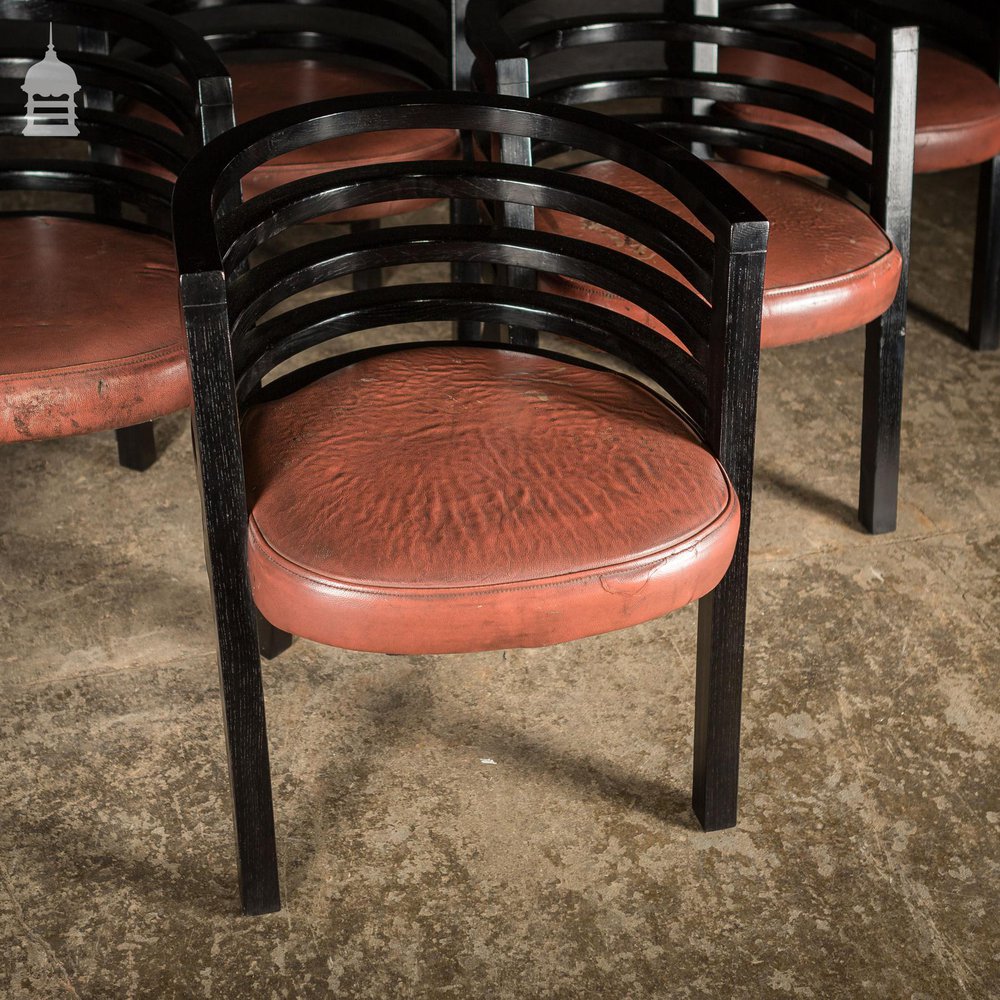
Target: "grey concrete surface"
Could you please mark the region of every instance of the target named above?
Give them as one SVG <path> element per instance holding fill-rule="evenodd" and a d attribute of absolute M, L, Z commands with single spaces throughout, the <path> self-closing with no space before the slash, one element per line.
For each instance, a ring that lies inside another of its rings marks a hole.
<path fill-rule="evenodd" d="M 948 334 L 965 320 L 972 233 L 974 173 L 919 179 L 899 531 L 870 538 L 854 525 L 863 333 L 768 353 L 764 360 L 751 584 L 740 826 L 723 834 L 701 834 L 688 809 L 695 638 L 694 608 L 642 627 L 549 649 L 450 657 L 389 657 L 343 652 L 300 642 L 265 671 L 285 910 L 257 920 L 237 916 L 226 772 L 195 478 L 184 415 L 160 423 L 161 462 L 142 476 L 116 467 L 112 435 L 0 448 L 0 997 L 13 998 L 749 998 L 946 1000 L 1000 995 L 1000 691 L 1000 356 L 974 356 Z"/>

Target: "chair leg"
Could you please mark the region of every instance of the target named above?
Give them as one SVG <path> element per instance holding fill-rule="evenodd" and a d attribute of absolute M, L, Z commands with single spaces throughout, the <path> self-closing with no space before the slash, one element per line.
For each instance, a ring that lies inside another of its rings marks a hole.
<path fill-rule="evenodd" d="M 996 350 L 1000 345 L 1000 156 L 982 165 L 977 210 L 977 229 L 969 328 L 970 346 L 975 350 Z"/>
<path fill-rule="evenodd" d="M 261 656 L 267 660 L 272 660 L 291 647 L 294 637 L 289 633 L 274 626 L 258 611 L 257 616 L 257 630 Z"/>
<path fill-rule="evenodd" d="M 238 543 L 235 553 L 221 553 L 225 540 L 216 537 L 214 546 L 207 547 L 218 640 L 218 661 L 237 852 L 237 869 L 242 913 L 250 916 L 279 911 L 280 898 L 265 708 L 256 617 L 245 568 L 234 569 L 226 565 L 225 554 L 238 566 L 245 567 L 245 554 Z"/>
<path fill-rule="evenodd" d="M 280 898 L 264 697 L 255 608 L 247 568 L 247 509 L 236 401 L 232 386 L 232 358 L 228 348 L 224 275 L 220 273 L 189 276 L 199 280 L 180 284 L 192 375 L 192 435 L 201 496 L 206 560 L 217 639 L 217 656 L 236 840 L 238 880 L 243 913 L 260 914 L 280 910 Z M 223 350 L 217 347 L 221 335 Z"/>
<path fill-rule="evenodd" d="M 460 342 L 479 342 L 492 339 L 500 339 L 498 334 L 491 339 L 486 330 L 487 325 L 477 320 L 455 320 L 454 329 L 456 339 Z M 451 279 L 454 284 L 477 284 L 481 282 L 481 265 L 460 261 L 451 263 Z M 499 329 L 495 323 L 491 325 L 495 327 Z"/>
<path fill-rule="evenodd" d="M 740 733 L 745 630 L 749 531 L 741 530 L 737 550 L 729 570 L 719 585 L 699 602 L 698 642 L 695 707 L 694 766 L 692 807 L 703 829 L 708 832 L 733 827 L 737 821 Z"/>
<path fill-rule="evenodd" d="M 367 271 L 355 272 L 353 276 L 353 288 L 357 291 L 376 289 L 382 286 L 382 273 L 380 269 L 372 269 Z M 358 220 L 350 223 L 350 231 L 355 234 L 365 232 L 379 230 L 381 221 L 377 218 L 368 220 Z"/>
<path fill-rule="evenodd" d="M 901 303 L 898 299 L 882 317 L 868 324 L 864 372 L 859 519 L 865 528 L 873 534 L 892 532 L 896 528 L 897 513 L 905 338 L 905 302 Z"/>
<path fill-rule="evenodd" d="M 249 916 L 279 911 L 280 902 L 272 796 L 260 660 L 255 650 L 239 649 L 239 643 L 223 642 L 220 635 L 220 674 L 237 851 L 239 884 L 242 912 Z"/>
<path fill-rule="evenodd" d="M 153 422 L 149 421 L 144 423 L 117 429 L 116 434 L 119 464 L 131 470 L 143 472 L 153 465 L 157 457 Z"/>
<path fill-rule="evenodd" d="M 481 221 L 479 203 L 474 201 L 453 200 L 450 209 L 450 220 L 454 226 L 476 225 Z M 453 283 L 479 284 L 482 280 L 482 264 L 470 261 L 452 261 L 451 270 L 451 279 Z M 484 334 L 484 324 L 478 321 L 468 319 L 456 321 L 455 326 L 456 339 L 462 342 L 476 342 L 491 338 Z M 471 158 L 471 153 L 467 153 L 465 158 Z"/>
<path fill-rule="evenodd" d="M 518 346 L 533 347 L 538 347 L 539 343 L 539 336 L 538 331 L 530 328 L 514 327 L 509 327 L 509 342 L 514 345 Z"/>

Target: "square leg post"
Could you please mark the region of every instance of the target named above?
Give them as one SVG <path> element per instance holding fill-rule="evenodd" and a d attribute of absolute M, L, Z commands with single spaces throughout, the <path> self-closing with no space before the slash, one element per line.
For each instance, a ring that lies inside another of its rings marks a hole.
<path fill-rule="evenodd" d="M 860 485 L 859 498 L 859 519 L 864 527 L 873 534 L 892 532 L 896 528 L 897 514 L 905 339 L 905 299 L 901 302 L 897 301 L 883 316 L 868 325 L 865 356 Z"/>
<path fill-rule="evenodd" d="M 450 0 L 451 24 L 451 85 L 453 90 L 461 92 L 472 90 L 472 74 L 474 57 L 465 35 L 465 19 L 468 0 Z M 450 207 L 450 220 L 453 226 L 475 225 L 480 222 L 480 210 L 477 201 L 452 199 Z M 465 261 L 454 261 L 451 268 L 451 280 L 456 283 L 477 284 L 482 281 L 482 267 L 477 263 Z M 482 323 L 471 320 L 460 320 L 455 323 L 455 334 L 458 341 L 474 342 L 489 339 Z M 462 132 L 460 136 L 461 154 L 463 161 L 474 162 L 474 139 L 471 133 Z"/>
<path fill-rule="evenodd" d="M 500 96 L 530 97 L 529 70 L 527 57 L 498 60 L 495 65 L 496 91 Z M 532 141 L 527 136 L 493 135 L 492 154 L 495 162 L 529 166 L 533 163 Z M 506 227 L 533 230 L 535 226 L 535 214 L 532 205 L 512 203 L 495 203 L 494 218 L 498 224 Z M 500 283 L 520 288 L 535 289 L 537 280 L 535 272 L 525 268 L 501 267 L 497 269 L 497 279 Z M 539 341 L 538 332 L 532 328 L 508 327 L 508 339 L 513 345 L 536 347 Z"/>
<path fill-rule="evenodd" d="M 859 521 L 873 534 L 891 532 L 896 526 L 903 385 L 903 368 L 910 247 L 916 104 L 918 32 L 913 26 L 897 27 L 886 27 L 877 43 L 875 98 L 876 127 L 873 154 L 874 182 L 872 213 L 903 256 L 903 267 L 895 299 L 889 309 L 867 327 L 864 379 L 859 506 Z"/>
<path fill-rule="evenodd" d="M 117 429 L 115 433 L 117 445 L 119 464 L 131 470 L 141 472 L 145 471 L 155 463 L 157 456 L 153 422 L 149 421 L 136 425 Z"/>
<path fill-rule="evenodd" d="M 257 616 L 257 632 L 261 656 L 268 661 L 274 659 L 293 645 L 294 638 L 291 634 L 274 626 L 258 611 Z"/>
<path fill-rule="evenodd" d="M 1000 347 L 1000 156 L 995 158 L 981 166 L 979 193 L 977 208 L 977 228 L 969 328 L 970 345 L 974 350 L 991 351 Z"/>
<path fill-rule="evenodd" d="M 367 271 L 355 272 L 353 276 L 353 288 L 357 291 L 376 289 L 382 286 L 382 269 L 373 269 Z M 350 230 L 352 234 L 374 231 L 378 231 L 380 227 L 380 220 L 376 218 L 368 220 L 358 220 L 350 223 Z"/>
<path fill-rule="evenodd" d="M 749 532 L 741 527 L 737 550 L 729 570 L 719 585 L 699 602 L 695 721 L 694 770 L 692 807 L 705 832 L 733 827 L 737 821 L 741 716 L 744 654 Z"/>
<path fill-rule="evenodd" d="M 267 734 L 256 615 L 247 570 L 247 510 L 240 435 L 231 356 L 225 279 L 221 271 L 181 275 L 181 301 L 188 338 L 193 397 L 193 435 L 204 519 L 206 558 L 218 640 L 218 661 L 237 850 L 238 876 L 242 912 L 251 915 L 280 910 L 280 900 Z"/>
<path fill-rule="evenodd" d="M 238 623 L 237 618 L 246 618 L 234 606 L 229 613 L 217 616 L 219 632 L 219 667 L 237 849 L 239 887 L 242 913 L 256 915 L 280 910 L 280 901 L 272 797 L 260 657 L 257 648 L 254 621 Z M 217 602 L 222 596 L 213 585 Z"/>
<path fill-rule="evenodd" d="M 735 826 L 737 818 L 742 691 L 746 621 L 746 606 L 761 326 L 768 223 L 761 219 L 733 227 L 728 248 L 717 236 L 717 256 L 713 295 L 713 329 L 708 371 L 709 421 L 707 439 L 728 473 L 740 502 L 740 527 L 732 561 L 720 584 L 699 602 L 692 807 L 704 830 L 713 831 Z"/>
<path fill-rule="evenodd" d="M 474 342 L 499 339 L 497 331 L 478 321 L 465 319 L 455 322 L 455 332 L 457 340 L 465 342 Z M 481 221 L 479 204 L 467 199 L 453 199 L 450 208 L 450 220 L 453 226 L 457 227 L 478 225 Z M 453 282 L 464 284 L 479 284 L 483 281 L 482 266 L 474 261 L 453 261 L 451 268 L 451 278 Z M 464 133 L 461 137 L 463 157 L 467 162 L 473 162 L 472 136 Z"/>

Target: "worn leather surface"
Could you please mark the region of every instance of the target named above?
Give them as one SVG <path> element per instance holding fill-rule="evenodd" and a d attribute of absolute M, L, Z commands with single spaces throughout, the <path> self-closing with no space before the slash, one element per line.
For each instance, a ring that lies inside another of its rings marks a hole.
<path fill-rule="evenodd" d="M 173 250 L 169 240 L 94 222 L 41 216 L 0 218 L 0 299 L 3 303 L 2 336 L 0 355 L 0 442 L 67 436 L 139 423 L 186 407 L 190 399 L 184 340 L 178 305 L 178 281 Z"/>
<path fill-rule="evenodd" d="M 769 347 L 815 339 L 853 329 L 881 315 L 896 296 L 902 265 L 901 256 L 872 218 L 849 202 L 803 179 L 729 163 L 716 162 L 711 165 L 756 205 L 770 221 L 761 345 Z M 538 228 L 600 243 L 632 254 L 678 278 L 677 272 L 665 261 L 616 232 L 579 217 L 541 209 L 535 213 Z M 697 225 L 695 218 L 674 198 L 648 179 L 608 160 L 580 166 L 579 173 L 638 194 L 665 207 Z M 541 274 L 540 287 L 590 300 L 633 317 L 668 335 L 664 326 L 631 303 L 571 278 Z"/>
<path fill-rule="evenodd" d="M 1000 153 L 1000 86 L 983 71 L 959 57 L 922 45 L 919 57 L 915 170 L 922 173 L 959 168 L 983 162 Z M 719 48 L 719 71 L 795 84 L 828 93 L 871 109 L 872 99 L 833 75 L 798 62 L 758 51 Z M 719 110 L 754 122 L 795 129 L 868 158 L 867 151 L 837 131 L 800 117 L 767 108 L 741 104 L 722 104 Z M 807 167 L 741 149 L 728 154 L 746 164 L 810 173 Z M 873 42 L 862 36 L 831 33 L 830 37 L 863 51 L 874 52 Z"/>
<path fill-rule="evenodd" d="M 417 348 L 363 359 L 279 401 L 252 407 L 243 424 L 249 499 L 249 566 L 255 601 L 269 622 L 295 634 L 342 648 L 399 653 L 453 652 L 544 645 L 626 627 L 665 614 L 713 590 L 731 561 L 739 522 L 738 502 L 720 465 L 665 403 L 627 377 L 509 351 L 452 346 Z"/>
<path fill-rule="evenodd" d="M 302 59 L 270 62 L 232 62 L 228 65 L 233 83 L 234 107 L 237 122 L 242 123 L 271 112 L 311 101 L 385 91 L 419 91 L 422 87 L 413 80 L 392 74 L 316 60 Z M 366 133 L 317 143 L 278 157 L 251 172 L 243 181 L 244 196 L 250 198 L 285 183 L 335 168 L 361 166 L 373 163 L 426 159 L 452 159 L 459 153 L 457 133 L 448 129 L 418 129 Z M 341 222 L 377 218 L 406 211 L 413 211 L 433 203 L 427 199 L 378 203 L 324 217 L 324 221 Z M 166 119 L 149 109 L 138 110 L 143 117 L 168 125 Z"/>

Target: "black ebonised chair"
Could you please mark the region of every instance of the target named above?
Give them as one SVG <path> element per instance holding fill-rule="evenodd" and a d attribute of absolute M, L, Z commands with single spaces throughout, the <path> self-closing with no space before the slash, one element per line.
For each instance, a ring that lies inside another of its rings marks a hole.
<path fill-rule="evenodd" d="M 75 27 L 79 51 L 64 47 L 46 57 L 44 83 L 61 74 L 67 91 L 79 84 L 79 94 L 57 95 L 76 102 L 79 141 L 26 135 L 25 104 L 3 106 L 0 127 L 9 155 L 0 162 L 0 186 L 10 210 L 0 211 L 0 298 L 4 302 L 0 359 L 0 444 L 117 429 L 120 462 L 141 471 L 156 459 L 152 420 L 186 407 L 190 400 L 183 333 L 178 308 L 169 210 L 173 184 L 151 173 L 119 164 L 122 152 L 141 156 L 145 162 L 177 173 L 202 142 L 233 124 L 231 94 L 225 67 L 200 37 L 168 17 L 120 0 L 0 0 L 0 39 L 13 20 L 37 24 L 37 45 L 19 49 L 0 41 L 0 76 L 16 86 L 44 54 L 49 22 Z M 107 54 L 124 37 L 154 49 L 171 72 L 156 70 Z M 130 100 L 146 102 L 173 123 L 170 129 L 124 114 L 120 103 Z M 46 119 L 38 118 L 31 130 L 44 132 Z M 70 210 L 66 196 L 77 197 Z"/>
<path fill-rule="evenodd" d="M 452 0 L 263 0 L 152 0 L 153 6 L 180 19 L 202 35 L 225 60 L 233 81 L 236 121 L 245 122 L 263 114 L 316 100 L 367 93 L 454 88 L 456 34 Z M 316 145 L 268 163 L 245 179 L 244 186 L 249 197 L 278 185 L 328 169 L 407 159 L 452 159 L 461 155 L 460 140 L 452 128 L 365 135 Z M 378 227 L 380 218 L 427 207 L 426 200 L 400 199 L 361 207 L 319 221 L 348 223 L 355 232 Z M 376 270 L 357 276 L 358 288 L 379 284 L 382 275 Z"/>
<path fill-rule="evenodd" d="M 608 4 L 606 14 L 551 16 L 529 0 L 470 0 L 466 14 L 467 37 L 476 58 L 475 78 L 483 89 L 610 110 L 617 116 L 719 157 L 712 166 L 766 215 L 772 224 L 765 290 L 762 347 L 812 340 L 867 325 L 862 432 L 859 518 L 871 532 L 893 531 L 896 523 L 907 274 L 910 234 L 917 29 L 884 21 L 859 4 L 842 4 L 834 0 L 804 0 L 801 6 L 847 20 L 850 29 L 870 39 L 877 49 L 875 57 L 818 36 L 800 26 L 738 23 L 690 10 L 717 10 L 714 0 L 678 0 L 657 14 L 624 3 Z M 874 97 L 874 112 L 816 91 L 717 71 L 715 58 L 725 48 L 757 51 L 817 66 Z M 843 142 L 733 115 L 733 104 L 760 105 L 821 123 Z M 622 235 L 544 210 L 534 221 L 538 228 L 626 248 Z M 574 168 L 574 173 L 653 197 L 645 181 L 616 165 L 595 162 Z M 596 301 L 645 321 L 636 308 L 567 278 L 543 278 L 544 287 Z M 829 187 L 767 169 L 778 157 L 829 179 Z M 539 161 L 559 150 L 547 142 L 530 149 L 522 143 L 521 159 Z M 677 200 L 657 199 L 686 220 L 691 216 Z M 854 194 L 869 210 L 858 208 L 846 195 Z M 653 324 L 663 335 L 672 335 L 666 325 Z"/>
<path fill-rule="evenodd" d="M 968 336 L 970 346 L 981 351 L 1000 348 L 1000 84 L 1000 5 L 978 0 L 879 0 L 882 6 L 912 20 L 921 30 L 917 93 L 915 165 L 916 173 L 933 173 L 981 164 L 976 243 Z M 821 71 L 764 54 L 731 52 L 722 60 L 720 68 L 817 88 L 870 108 L 872 103 L 864 94 Z M 781 21 L 803 18 L 802 9 L 781 4 L 760 8 L 744 0 L 724 4 L 724 9 Z M 870 42 L 862 36 L 841 33 L 834 36 L 848 44 L 870 51 Z M 761 108 L 742 108 L 741 112 L 756 121 L 774 121 L 775 112 L 763 114 Z M 831 24 L 815 26 L 829 33 Z M 814 135 L 817 127 L 806 125 Z"/>
<path fill-rule="evenodd" d="M 258 612 L 277 630 L 348 649 L 415 654 L 541 646 L 643 623 L 700 598 L 693 807 L 706 830 L 731 826 L 736 817 L 740 709 L 757 370 L 767 223 L 718 173 L 670 141 L 591 113 L 517 99 L 430 92 L 346 98 L 279 112 L 238 127 L 207 146 L 180 177 L 173 206 L 194 400 L 194 431 L 203 500 L 238 848 L 240 892 L 245 913 L 272 911 L 280 907 L 257 624 Z M 584 176 L 483 160 L 375 164 L 296 180 L 226 210 L 242 178 L 273 157 L 374 130 L 447 128 L 545 139 L 620 163 L 681 199 L 699 223 L 692 225 L 638 197 Z M 466 260 L 566 274 L 634 302 L 673 330 L 683 348 L 629 318 L 565 296 L 499 285 L 423 280 L 287 303 L 297 293 L 374 266 L 405 267 Z M 644 373 L 657 389 L 580 358 L 506 343 L 424 342 L 361 350 L 315 362 L 266 382 L 277 366 L 350 333 L 415 322 L 464 320 L 546 330 L 616 355 Z M 401 196 L 491 202 L 495 223 L 405 226 L 341 235 L 251 262 L 250 253 L 293 224 Z M 619 230 L 677 268 L 674 280 L 629 255 L 585 241 L 503 225 L 503 206 L 519 204 L 580 215 Z"/>

